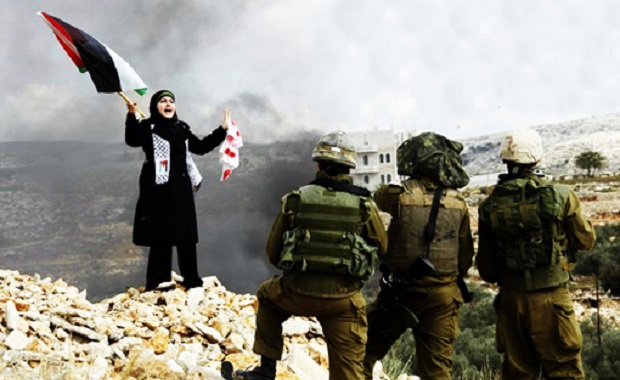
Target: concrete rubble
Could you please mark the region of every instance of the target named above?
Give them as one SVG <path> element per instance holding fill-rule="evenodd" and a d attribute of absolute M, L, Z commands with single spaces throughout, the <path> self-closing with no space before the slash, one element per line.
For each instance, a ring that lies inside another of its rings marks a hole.
<path fill-rule="evenodd" d="M 0 270 L 0 379 L 167 379 L 221 379 L 220 368 L 222 361 L 231 361 L 236 369 L 244 369 L 258 365 L 259 357 L 252 353 L 255 325 L 255 314 L 258 304 L 255 295 L 230 293 L 215 277 L 205 277 L 203 288 L 186 291 L 180 286 L 165 292 L 145 292 L 132 288 L 123 293 L 94 304 L 88 301 L 85 293 L 59 279 L 42 278 L 38 275 L 30 276 L 9 270 Z M 315 379 L 327 379 L 327 348 L 320 325 L 315 319 L 293 317 L 284 324 L 285 349 L 282 360 L 278 362 L 278 379 L 296 380 Z"/>

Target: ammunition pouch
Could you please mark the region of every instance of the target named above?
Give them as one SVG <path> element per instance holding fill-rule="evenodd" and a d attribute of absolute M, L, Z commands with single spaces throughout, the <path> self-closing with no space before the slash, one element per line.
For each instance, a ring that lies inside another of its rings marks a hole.
<path fill-rule="evenodd" d="M 295 271 L 334 274 L 347 276 L 357 280 L 367 281 L 373 274 L 377 248 L 370 245 L 359 235 L 347 232 L 340 233 L 312 231 L 305 229 L 293 229 L 285 232 L 283 238 L 283 250 L 277 267 L 285 272 Z M 313 236 L 318 238 L 319 242 L 313 242 Z"/>

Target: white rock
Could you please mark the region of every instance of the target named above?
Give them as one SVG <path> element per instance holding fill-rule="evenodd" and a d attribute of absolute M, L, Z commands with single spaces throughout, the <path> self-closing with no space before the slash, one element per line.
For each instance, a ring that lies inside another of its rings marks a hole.
<path fill-rule="evenodd" d="M 100 356 L 97 356 L 92 364 L 90 368 L 89 375 L 89 380 L 99 380 L 103 379 L 106 375 L 107 371 L 108 363 L 106 359 Z"/>
<path fill-rule="evenodd" d="M 221 284 L 217 278 L 218 277 L 212 276 L 207 277 L 203 278 L 203 288 L 207 290 L 208 291 L 212 291 L 217 288 L 221 287 Z"/>
<path fill-rule="evenodd" d="M 283 335 L 305 335 L 310 331 L 311 323 L 309 320 L 296 317 L 287 319 L 283 324 Z"/>
<path fill-rule="evenodd" d="M 195 366 L 197 365 L 198 357 L 196 354 L 188 351 L 184 351 L 179 354 L 178 361 L 183 364 L 187 367 L 191 366 Z"/>
<path fill-rule="evenodd" d="M 204 367 L 198 366 L 190 366 L 187 370 L 188 375 L 188 379 L 194 379 L 217 380 L 221 380 L 222 378 L 219 371 L 213 368 Z"/>
<path fill-rule="evenodd" d="M 17 330 L 22 320 L 18 313 L 18 312 L 13 301 L 10 300 L 5 303 L 5 317 L 6 325 L 9 330 Z"/>
<path fill-rule="evenodd" d="M 193 311 L 199 310 L 198 309 L 198 307 L 200 303 L 204 298 L 204 289 L 201 287 L 197 288 L 194 288 L 190 289 L 187 293 L 187 299 L 186 303 L 188 308 Z"/>
<path fill-rule="evenodd" d="M 30 323 L 30 325 L 33 331 L 38 335 L 42 337 L 52 337 L 53 335 L 52 330 L 51 330 L 49 321 L 34 321 Z"/>
<path fill-rule="evenodd" d="M 223 338 L 221 334 L 215 329 L 209 326 L 204 325 L 204 324 L 199 322 L 195 324 L 195 327 L 207 337 L 211 342 L 215 343 L 219 343 L 223 341 Z"/>
<path fill-rule="evenodd" d="M 61 340 L 65 340 L 69 338 L 69 334 L 63 329 L 61 328 L 58 328 L 54 329 L 54 334 L 57 338 Z"/>
<path fill-rule="evenodd" d="M 173 270 L 171 273 L 171 279 L 176 282 L 179 283 L 183 282 L 184 278 L 175 272 Z"/>
<path fill-rule="evenodd" d="M 218 344 L 208 344 L 207 348 L 205 350 L 204 357 L 210 361 L 217 361 L 222 360 L 225 356 L 220 347 Z"/>
<path fill-rule="evenodd" d="M 187 344 L 182 344 L 181 346 L 184 351 L 187 351 L 193 353 L 197 355 L 201 355 L 204 351 L 204 345 L 201 343 L 185 343 Z"/>
<path fill-rule="evenodd" d="M 119 349 L 123 352 L 128 352 L 132 347 L 137 346 L 141 346 L 143 342 L 143 340 L 139 338 L 133 337 L 124 337 L 126 338 L 122 338 L 119 342 L 114 344 L 113 346 Z"/>
<path fill-rule="evenodd" d="M 4 344 L 11 349 L 18 350 L 22 350 L 26 348 L 28 344 L 28 338 L 25 334 L 18 330 L 13 330 L 7 337 Z"/>
<path fill-rule="evenodd" d="M 329 380 L 329 374 L 327 370 L 319 365 L 306 354 L 301 346 L 293 343 L 288 354 L 282 361 L 304 380 Z"/>
<path fill-rule="evenodd" d="M 177 363 L 173 360 L 171 359 L 167 361 L 167 365 L 170 370 L 175 373 L 183 374 L 185 372 L 183 368 Z"/>

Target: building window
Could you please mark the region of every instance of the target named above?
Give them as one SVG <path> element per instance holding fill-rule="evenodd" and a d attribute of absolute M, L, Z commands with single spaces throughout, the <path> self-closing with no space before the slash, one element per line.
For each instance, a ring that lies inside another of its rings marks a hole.
<path fill-rule="evenodd" d="M 386 159 L 385 157 L 387 163 L 390 163 L 390 155 L 388 152 L 386 155 Z"/>
<path fill-rule="evenodd" d="M 389 173 L 387 176 L 387 181 L 388 183 L 391 182 L 391 176 Z"/>
<path fill-rule="evenodd" d="M 385 177 L 382 173 L 381 178 L 381 183 L 384 184 L 385 182 Z"/>
<path fill-rule="evenodd" d="M 383 154 L 379 154 L 379 162 L 382 163 L 384 162 L 384 158 Z"/>
<path fill-rule="evenodd" d="M 363 136 L 363 141 L 364 145 L 368 145 L 369 141 L 368 143 L 368 136 L 369 135 L 365 134 Z"/>
<path fill-rule="evenodd" d="M 370 176 L 366 175 L 364 177 L 364 183 L 368 184 L 369 182 L 369 177 Z"/>
<path fill-rule="evenodd" d="M 365 155 L 363 157 L 363 163 L 364 165 L 368 165 L 368 157 L 369 156 Z"/>

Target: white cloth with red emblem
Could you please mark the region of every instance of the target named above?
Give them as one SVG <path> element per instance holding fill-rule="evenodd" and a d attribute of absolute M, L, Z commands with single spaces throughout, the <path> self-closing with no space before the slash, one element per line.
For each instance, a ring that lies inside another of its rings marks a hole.
<path fill-rule="evenodd" d="M 227 127 L 227 135 L 219 150 L 219 159 L 222 169 L 221 177 L 220 180 L 223 181 L 230 177 L 234 169 L 238 168 L 239 164 L 239 148 L 243 146 L 242 137 L 234 120 L 230 120 L 229 124 Z"/>

